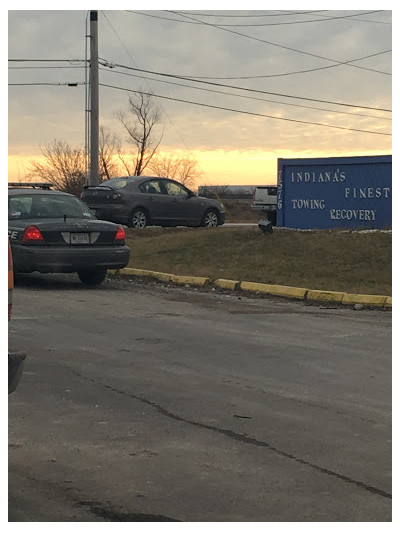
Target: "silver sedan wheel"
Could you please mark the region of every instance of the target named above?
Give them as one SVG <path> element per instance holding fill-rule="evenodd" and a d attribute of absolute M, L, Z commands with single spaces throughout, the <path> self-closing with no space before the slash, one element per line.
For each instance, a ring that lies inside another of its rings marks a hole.
<path fill-rule="evenodd" d="M 147 216 L 145 212 L 139 209 L 132 214 L 131 219 L 131 227 L 136 228 L 142 228 L 146 227 L 148 221 L 147 220 Z"/>
<path fill-rule="evenodd" d="M 216 212 L 214 211 L 208 211 L 205 216 L 204 219 L 204 226 L 209 227 L 214 227 L 218 226 L 218 216 Z"/>

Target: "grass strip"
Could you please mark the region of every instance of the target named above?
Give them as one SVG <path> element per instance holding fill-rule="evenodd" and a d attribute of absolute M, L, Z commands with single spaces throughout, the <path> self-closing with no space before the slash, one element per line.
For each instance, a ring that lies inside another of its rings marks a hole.
<path fill-rule="evenodd" d="M 236 280 L 267 284 L 309 288 L 314 290 L 344 292 L 351 294 L 392 295 L 392 232 L 379 232 L 326 230 L 300 231 L 275 228 L 272 234 L 265 235 L 256 227 L 236 227 L 213 228 L 146 228 L 142 230 L 127 229 L 127 243 L 131 248 L 131 257 L 129 267 L 186 276 L 205 277 L 215 279 Z"/>

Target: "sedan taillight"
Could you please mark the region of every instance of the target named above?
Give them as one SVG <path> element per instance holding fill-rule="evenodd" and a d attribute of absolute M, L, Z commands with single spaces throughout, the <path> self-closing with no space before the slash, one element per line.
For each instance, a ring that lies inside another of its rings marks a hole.
<path fill-rule="evenodd" d="M 28 242 L 35 241 L 35 242 L 44 240 L 44 238 L 40 230 L 37 226 L 31 225 L 25 229 L 22 239 L 23 242 Z"/>
<path fill-rule="evenodd" d="M 125 240 L 125 233 L 124 229 L 120 226 L 119 225 L 114 241 L 118 243 L 123 244 Z"/>

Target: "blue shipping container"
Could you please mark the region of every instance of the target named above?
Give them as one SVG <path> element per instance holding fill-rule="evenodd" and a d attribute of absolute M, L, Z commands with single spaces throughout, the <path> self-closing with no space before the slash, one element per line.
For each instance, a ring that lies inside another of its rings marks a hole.
<path fill-rule="evenodd" d="M 392 228 L 392 156 L 366 156 L 364 157 L 343 157 L 300 159 L 278 159 L 277 226 L 300 229 L 363 228 L 376 229 Z"/>

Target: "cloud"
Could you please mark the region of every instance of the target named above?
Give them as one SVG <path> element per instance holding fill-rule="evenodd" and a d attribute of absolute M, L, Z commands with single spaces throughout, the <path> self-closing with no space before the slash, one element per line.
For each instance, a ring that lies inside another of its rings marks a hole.
<path fill-rule="evenodd" d="M 286 97 L 282 95 L 391 109 L 391 76 L 348 65 L 343 65 L 307 73 L 279 76 L 284 73 L 333 66 L 334 60 L 345 62 L 391 49 L 391 13 L 387 10 L 365 15 L 352 11 L 323 11 L 296 16 L 276 11 L 223 11 L 224 17 L 195 15 L 177 16 L 162 10 L 145 12 L 152 17 L 126 11 L 99 11 L 99 56 L 112 63 L 173 75 L 209 77 L 203 81 L 279 94 L 263 94 L 149 74 L 142 74 L 121 68 L 100 70 L 100 82 L 119 88 L 100 87 L 100 122 L 118 131 L 113 112 L 127 105 L 128 93 L 120 88 L 137 90 L 141 87 L 163 96 L 205 104 L 202 106 L 165 99 L 159 99 L 165 118 L 164 148 L 216 151 L 265 150 L 280 154 L 281 150 L 296 152 L 315 150 L 350 152 L 375 149 L 377 153 L 390 151 L 392 138 L 279 120 L 285 118 L 295 121 L 320 122 L 336 126 L 373 131 L 390 132 L 389 113 L 363 110 L 363 113 L 377 118 L 357 117 L 353 108 Z M 9 83 L 27 84 L 9 87 L 9 150 L 11 154 L 33 151 L 56 138 L 82 145 L 85 138 L 85 73 L 83 62 L 10 62 Z M 45 10 L 41 11 L 9 11 L 9 59 L 85 59 L 87 11 Z M 391 72 L 391 52 L 355 62 L 357 66 L 384 72 Z M 324 17 L 343 17 L 352 13 L 357 14 L 354 18 L 328 20 Z M 227 111 L 206 106 L 224 107 L 243 112 Z M 77 87 L 67 87 L 70 81 L 82 83 Z M 222 24 L 248 24 L 253 26 L 222 26 Z M 205 24 L 191 24 L 188 16 Z M 177 18 L 183 22 L 172 22 L 160 18 Z M 320 22 L 299 23 L 311 19 L 324 19 Z M 33 82 L 54 84 L 32 86 Z M 255 114 L 269 115 L 276 118 L 259 117 Z M 178 83 L 200 88 L 180 87 Z M 292 104 L 319 108 L 307 109 Z"/>

